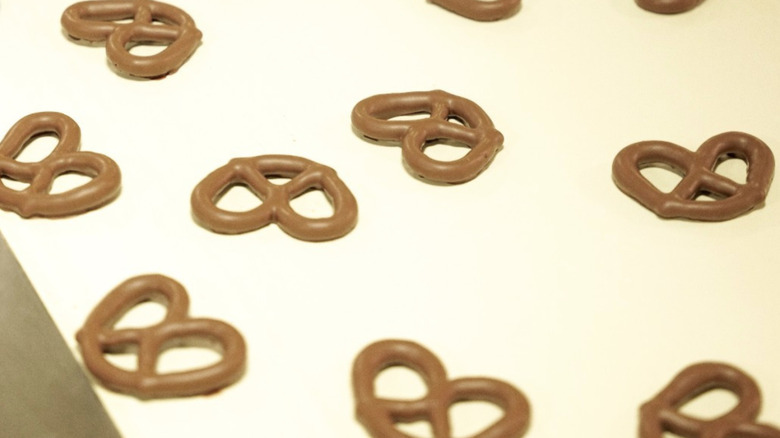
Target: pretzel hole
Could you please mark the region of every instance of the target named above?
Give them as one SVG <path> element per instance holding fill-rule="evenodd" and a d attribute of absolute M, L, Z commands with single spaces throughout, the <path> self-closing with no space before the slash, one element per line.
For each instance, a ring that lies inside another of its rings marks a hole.
<path fill-rule="evenodd" d="M 413 400 L 423 398 L 427 393 L 428 389 L 426 384 L 421 375 L 409 367 L 402 365 L 395 365 L 384 369 L 379 373 L 374 381 L 374 392 L 377 398 L 400 400 Z"/>
<path fill-rule="evenodd" d="M 426 111 L 419 111 L 421 112 L 416 112 L 405 114 L 393 116 L 387 119 L 389 121 L 408 121 L 419 120 L 423 119 L 430 118 L 431 113 Z"/>
<path fill-rule="evenodd" d="M 13 190 L 18 191 L 22 191 L 28 188 L 30 184 L 29 183 L 17 180 L 9 176 L 4 175 L 0 175 L 0 183 L 7 188 Z"/>
<path fill-rule="evenodd" d="M 664 193 L 669 193 L 673 191 L 684 177 L 685 176 L 683 171 L 677 168 L 664 163 L 650 163 L 642 166 L 640 170 L 641 175 L 660 191 Z"/>
<path fill-rule="evenodd" d="M 427 140 L 422 147 L 423 153 L 430 158 L 439 161 L 454 161 L 462 158 L 470 152 L 471 148 L 468 144 L 451 139 L 435 139 L 431 140 Z"/>
<path fill-rule="evenodd" d="M 702 202 L 712 202 L 727 198 L 727 197 L 707 191 L 701 191 L 695 194 L 694 200 Z"/>
<path fill-rule="evenodd" d="M 397 420 L 395 424 L 396 429 L 406 436 L 418 438 L 435 438 L 432 427 L 430 422 L 426 420 L 421 420 L 410 422 L 404 422 Z"/>
<path fill-rule="evenodd" d="M 729 154 L 725 154 L 718 158 L 714 171 L 719 174 L 728 178 L 740 184 L 745 184 L 747 181 L 748 163 L 744 158 L 736 154 L 733 153 Z"/>
<path fill-rule="evenodd" d="M 263 176 L 270 182 L 276 185 L 283 185 L 289 182 L 292 178 L 288 177 L 286 177 L 279 175 L 269 174 Z"/>
<path fill-rule="evenodd" d="M 215 204 L 218 208 L 226 211 L 235 212 L 245 212 L 258 207 L 262 204 L 262 200 L 246 185 L 241 183 L 237 183 L 227 187 L 218 197 Z"/>
<path fill-rule="evenodd" d="M 450 115 L 447 117 L 447 121 L 451 123 L 457 124 L 462 126 L 467 127 L 469 126 L 464 119 L 456 115 Z"/>
<path fill-rule="evenodd" d="M 51 132 L 36 135 L 32 137 L 23 145 L 21 149 L 13 158 L 15 160 L 19 162 L 30 163 L 38 162 L 50 155 L 59 143 L 60 139 L 57 135 Z"/>
<path fill-rule="evenodd" d="M 72 171 L 58 175 L 52 182 L 52 185 L 49 191 L 50 194 L 57 194 L 66 192 L 84 185 L 93 179 L 89 176 L 78 172 Z"/>
<path fill-rule="evenodd" d="M 131 42 L 125 45 L 127 50 L 131 55 L 142 57 L 149 57 L 154 56 L 166 50 L 170 43 L 166 42 L 144 41 L 137 42 Z"/>
<path fill-rule="evenodd" d="M 313 219 L 320 218 L 325 218 L 333 216 L 335 212 L 331 201 L 324 190 L 318 189 L 309 189 L 300 195 L 290 200 L 290 205 L 294 211 L 302 216 Z"/>
<path fill-rule="evenodd" d="M 160 298 L 148 299 L 137 304 L 121 315 L 119 320 L 114 323 L 112 327 L 116 330 L 132 328 L 148 327 L 160 323 L 165 317 L 168 311 L 164 298 Z"/>
<path fill-rule="evenodd" d="M 711 420 L 723 416 L 735 408 L 739 402 L 739 398 L 732 392 L 728 390 L 719 388 L 712 388 L 705 391 L 684 403 L 684 404 L 677 409 L 683 414 L 703 420 Z"/>
<path fill-rule="evenodd" d="M 223 352 L 222 344 L 215 339 L 204 337 L 184 337 L 171 339 L 164 344 L 157 359 L 156 368 L 156 372 L 162 374 L 179 372 L 205 368 L 213 365 L 222 360 Z"/>
<path fill-rule="evenodd" d="M 138 370 L 138 358 L 137 353 L 138 349 L 136 344 L 122 344 L 111 346 L 103 350 L 106 361 L 118 368 L 123 370 L 133 372 Z"/>
<path fill-rule="evenodd" d="M 484 431 L 504 416 L 504 411 L 498 406 L 490 402 L 473 400 L 457 401 L 449 407 L 449 411 L 452 433 L 453 437 L 470 437 L 475 436 Z"/>

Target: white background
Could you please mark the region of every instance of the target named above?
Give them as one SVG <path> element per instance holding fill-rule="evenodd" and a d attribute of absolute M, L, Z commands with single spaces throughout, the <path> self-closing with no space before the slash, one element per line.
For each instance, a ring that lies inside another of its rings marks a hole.
<path fill-rule="evenodd" d="M 629 0 L 527 0 L 516 16 L 493 24 L 473 22 L 422 0 L 346 0 L 297 2 L 179 0 L 204 34 L 202 45 L 177 73 L 158 81 L 128 79 L 111 71 L 103 48 L 73 44 L 64 34 L 58 21 L 69 0 L 0 0 L 0 133 L 33 111 L 60 111 L 74 118 L 82 130 L 82 149 L 110 155 L 121 167 L 124 187 L 115 202 L 87 214 L 61 219 L 25 219 L 0 211 L 0 227 L 77 357 L 75 334 L 92 308 L 118 283 L 142 273 L 163 273 L 181 282 L 191 294 L 191 315 L 227 320 L 244 334 L 249 350 L 248 370 L 241 381 L 215 395 L 147 402 L 95 387 L 125 437 L 212 436 L 366 437 L 354 416 L 349 374 L 354 356 L 371 341 L 401 337 L 423 343 L 441 358 L 452 377 L 483 375 L 508 381 L 524 392 L 532 404 L 531 438 L 636 436 L 639 405 L 656 394 L 683 367 L 702 360 L 728 361 L 750 373 L 764 390 L 763 420 L 780 424 L 779 325 L 780 189 L 770 191 L 765 207 L 723 224 L 662 220 L 620 192 L 610 178 L 612 159 L 621 148 L 638 140 L 666 140 L 694 149 L 711 136 L 731 129 L 749 132 L 780 152 L 780 3 L 769 0 L 710 0 L 685 15 L 665 16 L 645 12 Z M 347 237 L 323 244 L 295 240 L 274 226 L 238 236 L 216 235 L 193 223 L 189 203 L 190 192 L 203 177 L 232 158 L 274 153 L 300 155 L 335 168 L 359 201 L 359 224 Z M 504 148 L 485 172 L 466 185 L 442 186 L 422 183 L 403 169 L 399 148 L 373 145 L 353 134 L 349 115 L 355 103 L 376 93 L 442 89 L 478 102 L 505 136 Z M 479 429 L 478 414 L 466 426 Z"/>

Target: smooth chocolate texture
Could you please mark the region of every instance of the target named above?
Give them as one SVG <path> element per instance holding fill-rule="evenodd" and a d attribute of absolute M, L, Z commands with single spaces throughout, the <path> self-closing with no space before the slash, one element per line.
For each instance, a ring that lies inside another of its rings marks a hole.
<path fill-rule="evenodd" d="M 659 393 L 652 399 L 642 405 L 640 409 L 640 419 L 639 438 L 663 438 L 667 432 L 687 438 L 780 438 L 780 430 L 770 426 L 757 423 L 757 418 L 761 408 L 761 397 L 759 388 L 753 379 L 740 369 L 724 363 L 704 362 L 689 366 L 682 371 Z M 712 419 L 700 419 L 681 413 L 679 409 L 688 402 L 713 389 L 722 389 L 732 392 L 738 399 L 738 403 L 729 411 Z"/>
<path fill-rule="evenodd" d="M 196 50 L 202 38 L 202 33 L 196 27 L 193 19 L 184 11 L 176 7 L 165 3 L 149 0 L 100 0 L 75 3 L 66 9 L 61 18 L 61 23 L 66 32 L 73 38 L 95 42 L 106 41 L 106 52 L 109 59 L 119 71 L 134 76 L 150 78 L 162 77 L 178 70 Z M 168 46 L 160 52 L 149 56 L 132 55 L 127 47 L 138 44 L 162 44 Z M 133 20 L 125 24 L 119 20 Z"/>
<path fill-rule="evenodd" d="M 189 298 L 183 286 L 171 278 L 156 274 L 150 274 L 132 278 L 115 287 L 93 310 L 77 335 L 85 366 L 104 385 L 113 390 L 134 395 L 140 398 L 158 398 L 187 396 L 210 393 L 233 383 L 241 377 L 245 369 L 246 349 L 244 339 L 236 329 L 224 322 L 212 319 L 189 317 Z M 184 371 L 160 374 L 156 369 L 159 355 L 172 344 L 178 345 L 199 344 L 195 341 L 205 341 L 210 344 L 218 344 L 222 359 L 211 366 Z M 139 304 L 151 300 L 163 301 L 167 308 L 167 313 L 162 321 L 149 327 L 116 329 L 114 325 L 131 309 Z M 137 370 L 131 371 L 119 368 L 106 359 L 104 355 L 127 350 L 130 346 L 137 347 L 138 365 Z"/>
<path fill-rule="evenodd" d="M 635 0 L 637 5 L 646 10 L 657 13 L 664 14 L 673 14 L 685 12 L 691 10 L 700 4 L 705 0 Z"/>
<path fill-rule="evenodd" d="M 81 138 L 80 129 L 76 122 L 65 114 L 54 112 L 43 112 L 27 115 L 12 126 L 0 143 L 0 175 L 29 185 L 20 191 L 8 187 L 0 182 L 0 208 L 15 212 L 25 218 L 34 216 L 55 217 L 79 214 L 102 206 L 114 199 L 118 195 L 121 185 L 121 173 L 116 163 L 107 156 L 92 152 L 79 151 Z M 58 137 L 58 143 L 49 155 L 37 162 L 20 162 L 15 159 L 33 139 L 43 135 L 52 135 Z M 77 173 L 91 178 L 89 182 L 61 193 L 50 193 L 54 181 L 57 177 L 67 173 Z"/>
<path fill-rule="evenodd" d="M 615 184 L 624 192 L 661 217 L 668 218 L 684 218 L 703 221 L 723 221 L 737 217 L 762 204 L 767 196 L 773 178 L 774 160 L 772 152 L 764 142 L 753 136 L 742 132 L 726 132 L 707 139 L 695 153 L 672 143 L 661 141 L 646 141 L 629 145 L 618 153 L 613 162 L 612 173 Z M 684 176 L 678 185 L 669 193 L 663 193 L 640 173 L 641 169 L 654 166 L 668 167 Z M 743 159 L 748 165 L 746 182 L 741 184 L 716 173 L 715 169 L 720 162 L 728 158 Z M 703 194 L 715 197 L 715 201 L 697 201 L 696 197 Z"/>
<path fill-rule="evenodd" d="M 439 90 L 424 92 L 412 92 L 376 95 L 360 101 L 354 108 L 351 117 L 354 128 L 370 140 L 400 142 L 404 161 L 419 177 L 435 182 L 448 183 L 462 183 L 473 179 L 488 167 L 503 144 L 504 137 L 494 126 L 488 115 L 475 103 L 467 99 Z M 434 160 L 423 152 L 426 142 L 440 139 L 451 139 L 467 145 L 471 149 L 465 156 L 453 161 Z M 431 117 L 415 120 L 390 120 L 396 117 L 427 112 Z M 450 119 L 462 121 L 464 125 L 453 123 Z"/>
<path fill-rule="evenodd" d="M 530 406 L 524 395 L 508 383 L 490 378 L 476 377 L 448 380 L 444 367 L 436 356 L 417 343 L 401 340 L 385 340 L 371 344 L 359 354 L 354 363 L 352 375 L 353 390 L 356 402 L 356 416 L 373 438 L 409 438 L 396 428 L 396 424 L 427 420 L 431 425 L 434 438 L 453 438 L 449 417 L 449 409 L 452 404 L 464 401 L 485 401 L 496 405 L 504 411 L 504 416 L 472 438 L 518 438 L 524 435 L 530 423 Z M 376 397 L 374 387 L 375 378 L 384 370 L 394 366 L 402 366 L 410 368 L 420 374 L 427 385 L 427 394 L 420 399 L 412 400 L 385 399 Z"/>
<path fill-rule="evenodd" d="M 496 0 L 492 1 L 474 0 L 431 0 L 431 2 L 460 15 L 478 21 L 494 21 L 509 17 L 518 12 L 521 6 L 521 0 Z"/>
<path fill-rule="evenodd" d="M 192 212 L 197 221 L 207 228 L 219 233 L 232 234 L 250 232 L 275 222 L 283 231 L 296 238 L 308 241 L 322 241 L 336 239 L 349 233 L 356 226 L 358 214 L 357 202 L 349 189 L 333 169 L 305 158 L 287 155 L 264 155 L 255 157 L 236 158 L 211 173 L 196 186 L 191 195 Z M 291 200 L 310 190 L 322 190 L 329 200 L 334 210 L 330 217 L 320 218 L 308 218 L 297 213 L 290 205 Z M 216 204 L 222 195 L 234 185 L 244 185 L 261 200 L 262 204 L 253 209 L 243 212 L 234 212 L 220 209 Z M 289 182 L 279 186 L 266 179 L 272 176 L 290 178 Z"/>

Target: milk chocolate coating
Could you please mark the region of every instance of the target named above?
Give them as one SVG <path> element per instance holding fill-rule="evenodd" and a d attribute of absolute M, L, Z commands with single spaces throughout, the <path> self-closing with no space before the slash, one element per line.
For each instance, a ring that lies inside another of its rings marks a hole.
<path fill-rule="evenodd" d="M 502 381 L 488 378 L 464 378 L 448 380 L 443 365 L 432 353 L 420 345 L 412 342 L 400 340 L 383 340 L 370 345 L 359 354 L 354 363 L 352 377 L 353 389 L 356 402 L 356 416 L 373 438 L 409 438 L 397 429 L 395 424 L 425 420 L 431 423 L 434 438 L 452 438 L 452 432 L 449 419 L 449 409 L 452 404 L 463 401 L 485 401 L 496 405 L 504 411 L 503 417 L 472 438 L 518 438 L 524 436 L 530 421 L 530 406 L 524 395 L 512 386 Z M 392 366 L 405 366 L 419 373 L 427 385 L 428 391 L 424 397 L 414 400 L 400 400 L 377 398 L 374 389 L 374 381 L 381 371 Z"/>
<path fill-rule="evenodd" d="M 160 77 L 175 72 L 192 54 L 201 42 L 202 34 L 196 27 L 194 21 L 187 13 L 176 7 L 168 4 L 150 0 L 99 0 L 75 3 L 66 9 L 61 18 L 61 25 L 71 37 L 95 42 L 106 41 L 106 51 L 108 57 L 117 69 L 130 75 L 149 78 Z M 130 54 L 128 45 L 155 43 L 168 45 L 165 49 L 158 53 L 150 56 L 141 56 Z M 133 19 L 128 23 L 121 23 L 117 20 Z"/>
<path fill-rule="evenodd" d="M 216 232 L 230 234 L 243 233 L 261 228 L 274 222 L 285 232 L 298 239 L 310 241 L 322 241 L 336 239 L 349 233 L 356 226 L 358 214 L 357 202 L 349 189 L 332 168 L 320 164 L 304 158 L 286 155 L 264 155 L 262 156 L 232 159 L 228 164 L 214 171 L 199 183 L 192 192 L 191 201 L 193 215 L 202 225 Z M 297 213 L 290 205 L 290 200 L 312 189 L 322 190 L 330 201 L 334 209 L 333 215 L 325 218 L 308 218 Z M 237 212 L 223 210 L 216 206 L 216 202 L 231 187 L 238 184 L 244 185 L 263 201 L 261 205 L 249 211 Z M 272 176 L 291 178 L 289 182 L 282 185 L 273 184 L 266 178 Z"/>
<path fill-rule="evenodd" d="M 673 14 L 685 12 L 691 10 L 700 4 L 705 0 L 635 0 L 637 4 L 642 8 L 649 11 L 662 14 Z"/>
<path fill-rule="evenodd" d="M 494 21 L 509 17 L 517 12 L 521 6 L 521 0 L 496 0 L 492 1 L 474 0 L 431 0 L 431 2 L 460 15 L 478 21 Z"/>
<path fill-rule="evenodd" d="M 681 372 L 655 397 L 640 407 L 640 438 L 663 438 L 666 431 L 687 438 L 780 438 L 780 430 L 767 425 L 758 424 L 756 420 L 761 407 L 761 395 L 758 387 L 752 378 L 742 371 L 728 364 L 704 362 L 689 366 Z M 718 417 L 708 420 L 698 419 L 682 413 L 678 410 L 689 401 L 713 389 L 722 389 L 732 392 L 738 399 L 737 405 L 728 412 Z"/>
<path fill-rule="evenodd" d="M 633 144 L 620 151 L 613 161 L 612 173 L 614 182 L 624 192 L 663 218 L 685 218 L 704 221 L 721 221 L 731 219 L 747 212 L 763 203 L 768 193 L 773 178 L 774 166 L 773 154 L 766 144 L 754 136 L 740 132 L 727 132 L 715 136 L 704 142 L 695 153 L 672 143 L 661 141 L 646 141 Z M 661 192 L 639 173 L 641 169 L 659 164 L 667 166 L 685 176 L 669 194 Z M 717 165 L 724 159 L 732 157 L 742 159 L 748 164 L 746 183 L 740 184 L 714 172 Z M 699 194 L 708 194 L 719 199 L 712 202 L 694 200 Z"/>
<path fill-rule="evenodd" d="M 435 182 L 460 183 L 473 179 L 487 167 L 503 144 L 503 135 L 497 131 L 488 115 L 475 103 L 467 99 L 439 90 L 424 92 L 413 92 L 376 95 L 363 100 L 354 107 L 352 114 L 352 123 L 355 129 L 371 140 L 401 142 L 403 160 L 418 176 Z M 438 139 L 451 139 L 464 143 L 472 149 L 464 156 L 454 161 L 440 161 L 429 157 L 422 151 L 426 142 Z M 389 120 L 395 117 L 427 112 L 431 117 L 417 120 Z M 465 126 L 448 121 L 453 118 L 462 121 Z"/>
<path fill-rule="evenodd" d="M 154 274 L 135 277 L 122 283 L 107 295 L 90 314 L 77 336 L 85 366 L 102 384 L 111 389 L 144 398 L 178 397 L 209 393 L 229 385 L 238 380 L 244 372 L 246 359 L 246 346 L 240 333 L 230 325 L 218 320 L 188 317 L 189 299 L 184 287 L 174 280 L 161 275 Z M 222 359 L 213 365 L 197 369 L 161 374 L 156 369 L 159 355 L 173 342 L 185 345 L 193 339 L 216 342 L 221 349 Z M 168 312 L 162 321 L 149 327 L 137 328 L 115 329 L 114 325 L 132 308 L 140 303 L 161 297 L 165 302 Z M 137 346 L 138 366 L 136 371 L 130 371 L 116 367 L 103 356 L 114 351 L 123 351 L 130 346 Z"/>
<path fill-rule="evenodd" d="M 80 129 L 76 122 L 65 114 L 54 112 L 43 112 L 27 115 L 12 126 L 0 143 L 0 175 L 30 185 L 18 191 L 8 187 L 0 182 L 0 208 L 13 211 L 23 217 L 39 216 L 52 217 L 78 214 L 101 206 L 113 200 L 119 194 L 121 183 L 121 176 L 119 168 L 115 162 L 108 157 L 97 153 L 79 151 L 81 136 Z M 58 138 L 58 143 L 49 155 L 37 162 L 20 162 L 15 159 L 36 136 L 52 134 Z M 50 193 L 54 181 L 57 177 L 67 173 L 78 173 L 92 178 L 89 182 L 61 193 Z"/>

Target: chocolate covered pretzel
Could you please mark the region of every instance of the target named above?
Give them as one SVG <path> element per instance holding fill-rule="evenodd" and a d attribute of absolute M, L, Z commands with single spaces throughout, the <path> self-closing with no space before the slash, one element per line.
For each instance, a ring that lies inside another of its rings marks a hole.
<path fill-rule="evenodd" d="M 210 319 L 188 317 L 189 299 L 183 286 L 171 278 L 155 274 L 135 277 L 123 282 L 108 294 L 90 314 L 77 336 L 85 366 L 102 384 L 111 389 L 144 398 L 178 397 L 209 393 L 234 383 L 243 374 L 246 360 L 246 347 L 242 336 L 235 328 L 221 321 Z M 196 341 L 205 341 L 216 346 L 222 356 L 221 361 L 206 367 L 184 371 L 160 374 L 156 369 L 160 354 L 170 346 L 187 345 Z M 141 303 L 153 300 L 163 301 L 167 308 L 167 313 L 162 321 L 148 327 L 117 329 L 113 326 L 131 309 Z M 136 348 L 138 360 L 137 370 L 132 371 L 117 367 L 105 358 L 106 354 L 127 351 Z"/>
<path fill-rule="evenodd" d="M 16 190 L 0 182 L 0 208 L 13 211 L 23 217 L 39 216 L 52 217 L 78 214 L 101 206 L 109 202 L 118 195 L 121 183 L 121 173 L 116 163 L 107 156 L 92 152 L 79 151 L 81 138 L 80 128 L 73 119 L 64 114 L 55 112 L 43 112 L 27 115 L 12 126 L 0 143 L 0 176 L 28 184 L 23 190 Z M 55 135 L 58 139 L 58 143 L 48 156 L 37 162 L 23 162 L 16 160 L 18 156 L 31 141 L 42 135 Z M 60 193 L 51 193 L 52 185 L 57 176 L 70 173 L 75 173 L 90 177 L 90 182 Z"/>
<path fill-rule="evenodd" d="M 193 215 L 202 225 L 216 232 L 230 234 L 243 233 L 261 228 L 274 222 L 285 232 L 298 239 L 310 241 L 321 241 L 339 238 L 350 232 L 357 223 L 357 202 L 349 189 L 332 168 L 320 164 L 304 158 L 286 155 L 265 155 L 256 157 L 234 158 L 226 165 L 214 171 L 199 183 L 192 192 L 191 201 Z M 322 190 L 332 204 L 334 211 L 330 217 L 320 218 L 308 218 L 297 213 L 290 205 L 291 200 L 310 190 Z M 222 210 L 216 204 L 223 194 L 234 185 L 243 185 L 260 198 L 262 204 L 248 211 L 238 212 Z M 267 179 L 272 176 L 290 178 L 289 182 L 278 186 Z"/>
<path fill-rule="evenodd" d="M 517 12 L 520 8 L 521 4 L 521 0 L 494 0 L 490 1 L 478 0 L 431 0 L 431 2 L 460 15 L 478 21 L 494 21 L 509 17 Z"/>
<path fill-rule="evenodd" d="M 449 418 L 449 407 L 455 403 L 465 401 L 484 401 L 496 405 L 503 410 L 504 416 L 472 438 L 518 438 L 524 436 L 530 421 L 530 406 L 524 395 L 508 383 L 490 378 L 463 378 L 448 380 L 445 370 L 439 359 L 421 345 L 404 340 L 383 340 L 370 345 L 359 354 L 354 363 L 352 377 L 357 417 L 373 438 L 409 438 L 396 428 L 396 424 L 424 420 L 430 422 L 434 438 L 453 438 Z M 399 400 L 379 398 L 375 395 L 374 382 L 381 371 L 394 366 L 405 366 L 419 373 L 427 385 L 427 395 L 415 400 Z"/>
<path fill-rule="evenodd" d="M 620 151 L 614 159 L 612 168 L 613 180 L 621 190 L 661 217 L 668 218 L 685 218 L 704 221 L 721 221 L 731 219 L 745 213 L 763 203 L 769 191 L 774 171 L 774 157 L 767 145 L 756 137 L 742 132 L 726 132 L 708 139 L 694 152 L 669 142 L 659 141 L 646 141 L 633 144 Z M 639 172 L 644 168 L 659 165 L 667 166 L 684 177 L 670 193 L 663 193 Z M 715 169 L 719 163 L 728 158 L 743 159 L 748 165 L 746 182 L 741 184 L 716 173 Z M 704 194 L 717 198 L 714 202 L 696 201 L 697 197 Z"/>
<path fill-rule="evenodd" d="M 473 179 L 489 165 L 503 143 L 504 137 L 494 126 L 488 115 L 475 103 L 467 99 L 439 90 L 424 92 L 413 92 L 376 95 L 360 101 L 354 108 L 352 114 L 352 123 L 356 130 L 369 140 L 400 142 L 404 161 L 418 176 L 435 182 L 460 183 Z M 471 149 L 465 156 L 453 161 L 440 161 L 427 156 L 423 151 L 426 142 L 440 139 L 451 139 L 465 144 Z M 415 120 L 390 120 L 396 117 L 409 115 L 427 112 L 431 117 Z M 453 123 L 451 119 L 462 121 L 464 125 Z"/>
<path fill-rule="evenodd" d="M 662 14 L 673 14 L 685 12 L 691 10 L 700 4 L 705 0 L 635 0 L 637 4 L 642 8 L 649 11 Z"/>
<path fill-rule="evenodd" d="M 706 362 L 692 365 L 682 371 L 655 397 L 640 407 L 640 438 L 663 438 L 667 432 L 686 438 L 780 438 L 780 430 L 770 426 L 757 423 L 757 417 L 761 408 L 761 397 L 759 388 L 753 379 L 741 370 L 727 364 Z M 689 401 L 713 389 L 722 389 L 732 392 L 738 399 L 738 403 L 730 411 L 710 420 L 699 419 L 682 413 L 678 410 Z"/>
<path fill-rule="evenodd" d="M 188 59 L 200 44 L 202 33 L 195 25 L 194 21 L 186 12 L 172 5 L 151 0 L 99 0 L 78 2 L 72 5 L 65 10 L 61 18 L 61 23 L 66 32 L 73 38 L 95 42 L 106 41 L 106 50 L 107 56 L 117 69 L 130 75 L 149 78 L 161 77 L 174 72 Z M 165 49 L 156 54 L 148 56 L 132 55 L 128 48 L 135 45 L 148 43 L 168 45 Z M 132 20 L 129 22 L 120 22 L 120 20 Z"/>

